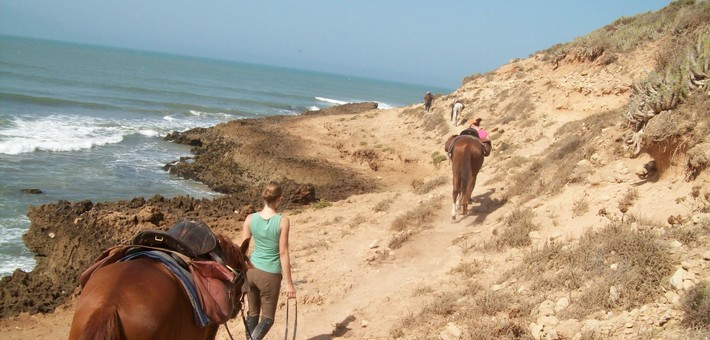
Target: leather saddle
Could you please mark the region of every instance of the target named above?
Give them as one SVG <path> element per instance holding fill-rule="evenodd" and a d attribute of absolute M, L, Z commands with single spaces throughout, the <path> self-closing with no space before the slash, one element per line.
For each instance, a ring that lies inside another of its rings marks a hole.
<path fill-rule="evenodd" d="M 172 250 L 187 256 L 192 259 L 207 257 L 217 246 L 217 240 L 214 234 L 211 230 L 204 222 L 197 220 L 180 220 L 167 231 L 153 230 L 148 230 L 140 232 L 133 238 L 132 244 Z"/>

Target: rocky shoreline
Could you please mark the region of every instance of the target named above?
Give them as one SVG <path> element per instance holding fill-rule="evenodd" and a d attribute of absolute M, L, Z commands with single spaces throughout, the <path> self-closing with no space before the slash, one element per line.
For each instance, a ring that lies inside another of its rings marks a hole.
<path fill-rule="evenodd" d="M 337 201 L 354 194 L 375 190 L 375 182 L 317 157 L 300 157 L 295 155 L 299 148 L 309 142 L 298 136 L 289 134 L 289 126 L 301 120 L 326 115 L 362 113 L 377 108 L 377 103 L 358 103 L 338 106 L 315 112 L 306 112 L 298 116 L 279 116 L 231 121 L 209 128 L 200 128 L 169 134 L 165 140 L 192 146 L 193 157 L 184 158 L 165 166 L 165 170 L 180 177 L 196 180 L 225 195 L 211 199 L 198 199 L 187 196 L 168 198 L 157 195 L 148 199 L 141 197 L 123 201 L 94 203 L 90 201 L 72 202 L 65 201 L 30 207 L 28 214 L 31 224 L 23 239 L 30 251 L 36 254 L 36 266 L 30 273 L 19 270 L 0 280 L 0 318 L 24 313 L 48 313 L 78 293 L 78 276 L 105 248 L 128 241 L 139 231 L 150 229 L 166 229 L 182 217 L 194 217 L 202 219 L 217 232 L 235 232 L 241 228 L 241 221 L 260 204 L 259 192 L 262 184 L 274 179 L 284 183 L 286 206 L 291 207 L 312 203 L 320 200 Z"/>

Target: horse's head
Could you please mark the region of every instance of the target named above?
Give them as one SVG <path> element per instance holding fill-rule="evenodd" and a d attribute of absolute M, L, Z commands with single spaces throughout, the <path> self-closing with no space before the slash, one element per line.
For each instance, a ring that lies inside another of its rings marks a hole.
<path fill-rule="evenodd" d="M 230 293 L 233 298 L 234 308 L 231 318 L 235 317 L 240 309 L 243 295 L 246 291 L 246 275 L 248 259 L 246 257 L 246 249 L 248 246 L 248 240 L 245 241 L 246 247 L 243 243 L 242 247 L 238 247 L 227 237 L 221 234 L 216 237 L 221 251 L 221 255 L 225 265 L 229 266 L 236 274 L 235 280 Z"/>

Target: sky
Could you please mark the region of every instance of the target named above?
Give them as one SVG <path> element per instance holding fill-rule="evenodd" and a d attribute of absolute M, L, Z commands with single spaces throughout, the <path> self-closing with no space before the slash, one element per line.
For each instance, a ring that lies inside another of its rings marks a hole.
<path fill-rule="evenodd" d="M 279 66 L 454 89 L 459 87 L 463 78 L 474 73 L 490 71 L 515 58 L 525 58 L 532 53 L 586 34 L 619 18 L 662 8 L 670 2 L 658 0 L 501 0 L 435 1 L 401 0 L 358 1 L 350 0 L 257 1 L 223 0 L 198 1 L 192 0 L 70 0 L 58 1 L 36 0 L 0 0 L 0 34 L 109 46 Z"/>

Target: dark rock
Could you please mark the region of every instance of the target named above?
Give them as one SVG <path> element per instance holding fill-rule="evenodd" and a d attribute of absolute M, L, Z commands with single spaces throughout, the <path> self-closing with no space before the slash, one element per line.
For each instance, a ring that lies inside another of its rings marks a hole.
<path fill-rule="evenodd" d="M 294 203 L 305 204 L 309 204 L 317 201 L 315 191 L 315 187 L 310 184 L 303 184 L 305 185 L 300 185 L 292 195 L 290 201 Z"/>
<path fill-rule="evenodd" d="M 39 189 L 35 188 L 25 188 L 27 189 L 22 189 L 21 192 L 32 194 L 40 194 L 44 193 Z"/>
<path fill-rule="evenodd" d="M 326 108 L 316 111 L 305 111 L 300 114 L 306 116 L 319 115 L 327 115 L 350 114 L 355 114 L 373 110 L 378 108 L 378 103 L 374 102 L 364 102 L 360 103 L 350 103 Z"/>

